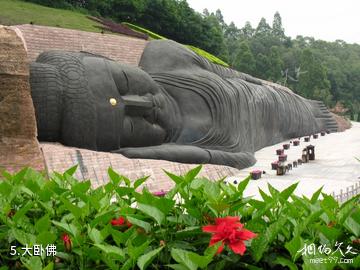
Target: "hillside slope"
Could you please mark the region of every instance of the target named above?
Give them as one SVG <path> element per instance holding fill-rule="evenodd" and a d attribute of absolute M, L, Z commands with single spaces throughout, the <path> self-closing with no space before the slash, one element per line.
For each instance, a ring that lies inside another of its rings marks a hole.
<path fill-rule="evenodd" d="M 27 24 L 31 22 L 38 25 L 50 26 L 94 32 L 101 32 L 101 28 L 98 28 L 99 24 L 87 18 L 85 14 L 68 10 L 66 10 L 51 8 L 35 4 L 16 0 L 0 0 L 0 24 L 7 25 Z"/>

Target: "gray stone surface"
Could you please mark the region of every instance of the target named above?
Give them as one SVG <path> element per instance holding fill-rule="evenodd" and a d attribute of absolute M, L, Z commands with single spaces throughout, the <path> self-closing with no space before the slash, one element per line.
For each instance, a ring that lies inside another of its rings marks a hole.
<path fill-rule="evenodd" d="M 304 99 L 286 88 L 264 82 L 245 74 L 213 64 L 177 43 L 168 41 L 151 41 L 145 48 L 138 68 L 120 64 L 103 57 L 87 53 L 47 52 L 40 55 L 35 63 L 31 64 L 31 80 L 32 96 L 35 105 L 40 141 L 58 141 L 66 145 L 103 151 L 114 151 L 131 158 L 160 159 L 185 163 L 205 163 L 226 165 L 241 169 L 255 164 L 254 151 L 289 138 L 315 133 L 327 129 L 337 130 L 337 125 L 321 102 Z"/>
<path fill-rule="evenodd" d="M 282 148 L 283 143 L 289 143 L 289 140 L 283 142 L 275 145 L 263 148 L 255 153 L 257 161 L 253 166 L 240 171 L 227 179 L 231 183 L 235 180 L 239 183 L 253 170 L 259 170 L 267 172 L 258 180 L 251 180 L 245 191 L 245 196 L 254 196 L 260 200 L 259 188 L 268 193 L 268 183 L 279 190 L 283 190 L 293 184 L 299 182 L 295 194 L 300 196 L 304 195 L 310 198 L 319 188 L 323 187 L 323 192 L 329 194 L 334 193 L 338 195 L 341 193 L 346 193 L 347 189 L 351 190 L 353 185 L 360 184 L 360 162 L 355 158 L 360 158 L 360 123 L 352 122 L 352 128 L 342 132 L 329 134 L 323 137 L 319 135 L 319 139 L 312 139 L 307 144 L 302 138 L 299 146 L 295 146 L 291 145 L 289 150 L 284 150 L 288 157 L 288 161 L 291 162 L 301 157 L 302 149 L 310 144 L 315 146 L 315 160 L 301 165 L 293 169 L 283 176 L 277 176 L 275 171 L 271 170 L 270 163 L 278 159 L 275 153 L 277 149 Z"/>

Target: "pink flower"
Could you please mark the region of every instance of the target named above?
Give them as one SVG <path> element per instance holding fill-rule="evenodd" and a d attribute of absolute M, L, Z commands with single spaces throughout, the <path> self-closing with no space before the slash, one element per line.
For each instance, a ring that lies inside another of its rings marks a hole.
<path fill-rule="evenodd" d="M 243 228 L 243 224 L 240 223 L 240 219 L 241 218 L 237 217 L 228 216 L 224 218 L 215 218 L 215 225 L 211 225 L 203 226 L 202 229 L 205 232 L 211 233 L 212 235 L 209 245 L 210 246 L 222 241 L 222 245 L 218 248 L 217 254 L 221 253 L 224 249 L 224 245 L 228 245 L 233 252 L 238 254 L 243 255 L 246 250 L 246 245 L 245 247 L 244 241 L 248 240 L 257 236 L 256 234 L 250 231 Z"/>
<path fill-rule="evenodd" d="M 153 192 L 152 194 L 155 196 L 159 197 L 163 197 L 168 193 L 164 191 L 162 189 L 161 191 Z"/>

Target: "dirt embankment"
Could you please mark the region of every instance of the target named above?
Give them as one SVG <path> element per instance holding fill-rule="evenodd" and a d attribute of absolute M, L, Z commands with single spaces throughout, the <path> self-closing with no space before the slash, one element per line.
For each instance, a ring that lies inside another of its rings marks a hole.
<path fill-rule="evenodd" d="M 351 122 L 349 120 L 342 116 L 340 116 L 336 114 L 332 113 L 332 115 L 337 123 L 338 125 L 338 131 L 341 132 L 345 131 L 347 129 L 351 128 Z"/>

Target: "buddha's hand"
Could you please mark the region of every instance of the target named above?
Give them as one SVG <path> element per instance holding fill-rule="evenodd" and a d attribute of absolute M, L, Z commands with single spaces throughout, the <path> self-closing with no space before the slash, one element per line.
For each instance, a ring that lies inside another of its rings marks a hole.
<path fill-rule="evenodd" d="M 181 163 L 202 164 L 213 164 L 230 166 L 238 169 L 242 169 L 253 165 L 256 161 L 252 153 L 245 152 L 243 153 L 233 153 L 216 150 L 205 149 L 195 146 L 184 145 L 168 144 L 164 144 L 164 145 L 145 147 L 141 147 L 123 148 L 112 152 L 119 153 L 129 158 L 148 159 L 168 160 Z"/>

